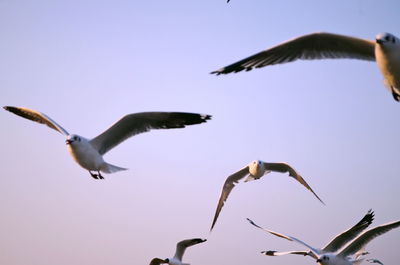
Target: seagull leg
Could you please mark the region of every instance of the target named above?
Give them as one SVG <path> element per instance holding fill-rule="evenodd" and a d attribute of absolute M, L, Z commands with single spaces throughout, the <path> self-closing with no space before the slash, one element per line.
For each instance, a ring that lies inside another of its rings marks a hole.
<path fill-rule="evenodd" d="M 98 179 L 98 175 L 94 173 L 93 173 L 89 170 L 90 175 L 95 179 Z"/>
<path fill-rule="evenodd" d="M 96 171 L 98 172 L 98 175 L 99 179 L 103 179 L 105 178 L 101 175 L 100 171 Z"/>
<path fill-rule="evenodd" d="M 391 90 L 393 98 L 397 101 L 399 101 L 400 99 L 400 95 L 398 95 L 398 92 L 397 94 L 393 86 L 391 86 Z"/>

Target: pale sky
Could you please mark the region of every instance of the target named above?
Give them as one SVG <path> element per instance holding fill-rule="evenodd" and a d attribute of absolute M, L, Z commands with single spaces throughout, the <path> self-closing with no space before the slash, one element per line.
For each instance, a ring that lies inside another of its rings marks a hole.
<path fill-rule="evenodd" d="M 321 31 L 372 39 L 380 32 L 389 32 L 400 37 L 399 1 L 353 0 L 327 1 L 309 0 L 301 1 L 233 0 L 228 4 L 223 0 L 183 1 L 98 1 L 0 0 L 0 105 L 23 106 L 46 113 L 70 132 L 93 138 L 125 114 L 144 111 L 181 111 L 211 114 L 214 118 L 205 124 L 174 130 L 154 131 L 131 138 L 105 155 L 106 161 L 130 170 L 107 175 L 103 181 L 92 179 L 88 173 L 72 160 L 66 149 L 63 136 L 51 129 L 0 110 L 2 172 L 0 180 L 0 265 L 131 265 L 148 264 L 153 257 L 167 258 L 174 254 L 176 241 L 193 237 L 208 238 L 207 242 L 187 250 L 183 260 L 194 265 L 305 265 L 316 264 L 311 258 L 299 256 L 266 257 L 259 253 L 264 250 L 303 250 L 301 246 L 265 233 L 249 225 L 245 219 L 249 217 L 266 228 L 297 237 L 316 247 L 322 247 L 334 236 L 358 222 L 371 207 L 376 213 L 375 221 L 371 227 L 400 219 L 400 165 L 398 156 L 400 127 L 398 116 L 400 105 L 383 86 L 382 78 L 375 63 L 355 60 L 303 61 L 218 77 L 209 72 L 299 35 Z M 238 170 L 254 159 L 291 163 L 325 202 L 325 207 L 307 190 L 285 174 L 272 173 L 257 181 L 238 185 L 233 191 L 222 211 L 213 232 L 209 230 L 221 188 L 227 176 Z M 398 228 L 378 238 L 367 246 L 371 258 L 378 258 L 386 265 L 399 263 L 400 232 Z"/>

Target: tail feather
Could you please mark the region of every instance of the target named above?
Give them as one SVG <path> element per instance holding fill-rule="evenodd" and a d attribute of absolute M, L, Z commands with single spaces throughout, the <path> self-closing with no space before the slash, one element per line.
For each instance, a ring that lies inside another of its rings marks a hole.
<path fill-rule="evenodd" d="M 106 163 L 104 163 L 101 168 L 100 171 L 106 173 L 112 173 L 120 171 L 127 170 L 127 168 L 124 168 L 113 165 Z"/>

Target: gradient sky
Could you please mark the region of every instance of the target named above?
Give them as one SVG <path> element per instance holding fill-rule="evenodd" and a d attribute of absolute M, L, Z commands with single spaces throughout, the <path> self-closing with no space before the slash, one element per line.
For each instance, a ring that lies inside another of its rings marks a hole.
<path fill-rule="evenodd" d="M 246 216 L 269 229 L 295 236 L 316 247 L 322 247 L 335 235 L 358 222 L 371 207 L 377 214 L 373 226 L 400 219 L 399 114 L 400 106 L 383 86 L 382 77 L 374 63 L 354 60 L 303 61 L 218 77 L 209 72 L 299 35 L 320 31 L 330 32 L 371 39 L 381 32 L 390 32 L 400 37 L 399 1 L 354 0 L 326 1 L 312 0 L 298 1 L 232 0 L 228 5 L 224 0 L 180 1 L 100 1 L 0 0 L 0 105 L 23 106 L 44 112 L 71 132 L 90 138 L 96 136 L 125 114 L 144 111 L 182 111 L 212 114 L 214 119 L 205 124 L 174 130 L 154 131 L 131 138 L 105 155 L 106 161 L 130 170 L 105 176 L 104 181 L 94 180 L 70 158 L 61 135 L 51 129 L 0 110 L 2 172 L 0 180 L 0 265 L 130 265 L 148 264 L 153 257 L 165 258 L 174 254 L 176 241 L 193 237 L 208 237 L 208 242 L 189 249 L 183 259 L 193 265 L 259 265 L 316 264 L 311 258 L 299 256 L 267 257 L 260 255 L 261 250 L 302 250 L 299 245 L 264 233 L 247 224 Z M 322 205 L 312 194 L 286 175 L 273 173 L 258 181 L 237 185 L 227 202 L 212 233 L 209 230 L 221 189 L 226 177 L 255 159 L 273 162 L 287 162 L 297 169 L 326 204 Z M 374 240 L 366 249 L 386 264 L 398 264 L 400 233 L 399 228 Z"/>

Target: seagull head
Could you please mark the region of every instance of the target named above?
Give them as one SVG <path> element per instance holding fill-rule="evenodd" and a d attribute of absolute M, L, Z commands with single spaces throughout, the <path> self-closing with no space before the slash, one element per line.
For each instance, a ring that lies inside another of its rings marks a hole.
<path fill-rule="evenodd" d="M 322 265 L 325 265 L 332 264 L 330 263 L 332 259 L 331 259 L 330 255 L 325 254 L 325 255 L 320 256 L 316 261 L 318 263 Z"/>
<path fill-rule="evenodd" d="M 387 45 L 394 45 L 399 44 L 399 39 L 393 35 L 389 33 L 379 33 L 381 34 L 376 35 L 376 42 L 377 44 L 386 46 Z"/>
<path fill-rule="evenodd" d="M 68 135 L 66 140 L 66 144 L 69 145 L 70 145 L 76 142 L 81 142 L 82 140 L 83 139 L 79 136 L 74 134 L 70 135 Z"/>

